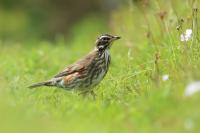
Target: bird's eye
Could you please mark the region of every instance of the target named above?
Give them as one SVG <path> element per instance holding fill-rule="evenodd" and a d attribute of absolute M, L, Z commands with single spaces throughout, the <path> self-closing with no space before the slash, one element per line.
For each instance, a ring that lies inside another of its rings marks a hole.
<path fill-rule="evenodd" d="M 104 41 L 108 41 L 108 38 L 103 38 Z"/>

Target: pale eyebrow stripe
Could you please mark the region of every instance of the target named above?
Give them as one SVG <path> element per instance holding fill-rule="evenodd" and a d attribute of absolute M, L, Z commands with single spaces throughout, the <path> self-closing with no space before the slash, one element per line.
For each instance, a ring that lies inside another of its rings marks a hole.
<path fill-rule="evenodd" d="M 101 39 L 105 37 L 110 38 L 112 37 L 109 35 L 102 35 L 102 37 L 101 35 L 99 39 Z"/>
<path fill-rule="evenodd" d="M 101 36 L 100 39 L 104 38 L 105 37 L 109 37 L 107 36 Z"/>

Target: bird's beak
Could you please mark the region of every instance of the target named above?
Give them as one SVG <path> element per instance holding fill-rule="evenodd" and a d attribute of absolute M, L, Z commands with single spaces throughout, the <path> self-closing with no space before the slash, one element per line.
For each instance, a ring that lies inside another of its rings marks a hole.
<path fill-rule="evenodd" d="M 117 36 L 113 36 L 112 40 L 111 38 L 111 42 L 112 42 L 121 38 L 122 37 Z"/>
<path fill-rule="evenodd" d="M 114 36 L 115 40 L 117 40 L 121 38 L 120 36 Z"/>

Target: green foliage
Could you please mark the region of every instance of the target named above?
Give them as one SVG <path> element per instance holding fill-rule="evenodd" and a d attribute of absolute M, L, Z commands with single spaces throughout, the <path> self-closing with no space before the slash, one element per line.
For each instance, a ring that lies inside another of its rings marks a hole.
<path fill-rule="evenodd" d="M 93 0 L 85 0 L 87 1 L 79 0 L 59 0 L 57 1 L 49 0 L 2 0 L 0 2 L 0 38 L 7 40 L 13 39 L 14 40 L 23 40 L 29 38 L 45 39 L 49 39 L 54 40 L 55 35 L 60 34 L 70 34 L 69 32 L 71 27 L 89 14 L 102 15 L 106 16 L 110 14 L 108 13 L 104 14 L 105 10 L 107 12 L 112 9 L 117 7 L 119 1 L 113 1 L 110 3 L 109 1 Z"/>
<path fill-rule="evenodd" d="M 60 37 L 56 42 L 59 45 L 52 45 L 47 41 L 41 41 L 38 46 L 33 42 L 28 42 L 35 45 L 26 45 L 15 43 L 11 45 L 12 42 L 0 42 L 0 76 L 0 116 L 1 120 L 0 127 L 1 132 L 86 132 L 84 133 L 93 132 L 161 132 L 198 132 L 200 129 L 200 111 L 199 104 L 200 96 L 198 93 L 191 97 L 187 97 L 183 96 L 185 88 L 189 82 L 193 81 L 200 80 L 200 47 L 198 31 L 199 28 L 192 13 L 193 7 L 198 7 L 200 1 L 192 4 L 188 1 L 179 0 L 168 2 L 162 0 L 158 1 L 151 1 L 149 7 L 145 7 L 139 8 L 138 5 L 131 4 L 112 13 L 110 21 L 110 26 L 106 27 L 103 20 L 96 18 L 89 18 L 84 20 L 73 29 L 74 36 L 69 43 Z M 106 31 L 108 27 L 111 33 L 122 36 L 122 39 L 114 44 L 111 50 L 112 58 L 112 63 L 109 71 L 106 77 L 96 89 L 97 96 L 95 101 L 90 97 L 86 98 L 80 97 L 76 92 L 68 92 L 61 89 L 44 87 L 32 90 L 28 90 L 27 86 L 35 82 L 44 80 L 49 78 L 69 64 L 86 54 L 93 46 L 96 36 L 101 33 Z M 180 34 L 189 28 L 193 29 L 193 38 L 187 42 L 180 42 Z M 169 74 L 169 80 L 163 82 L 162 75 Z M 175 28 L 179 26 L 179 31 Z M 199 17 L 199 11 L 196 16 Z M 182 23 L 180 19 L 185 20 Z"/>

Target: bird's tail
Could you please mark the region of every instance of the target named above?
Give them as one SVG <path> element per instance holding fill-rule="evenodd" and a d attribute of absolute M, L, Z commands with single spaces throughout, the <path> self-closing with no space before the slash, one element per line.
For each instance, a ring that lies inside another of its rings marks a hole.
<path fill-rule="evenodd" d="M 30 88 L 30 89 L 39 87 L 44 86 L 54 86 L 55 82 L 53 80 L 49 80 L 47 81 L 36 83 L 30 86 L 27 87 Z"/>

